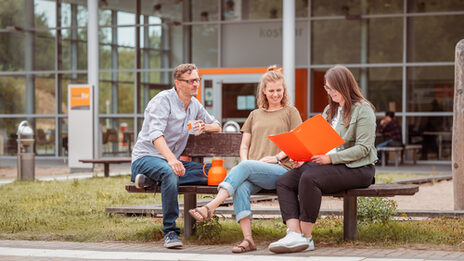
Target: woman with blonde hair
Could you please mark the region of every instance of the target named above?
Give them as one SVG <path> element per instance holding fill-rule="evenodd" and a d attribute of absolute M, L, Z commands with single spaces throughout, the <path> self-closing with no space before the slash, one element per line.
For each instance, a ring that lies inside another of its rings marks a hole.
<path fill-rule="evenodd" d="M 322 193 L 331 194 L 350 189 L 368 187 L 373 181 L 375 170 L 374 162 L 378 159 L 374 144 L 376 125 L 375 108 L 362 94 L 352 74 L 345 66 L 338 65 L 329 69 L 325 75 L 325 83 L 324 87 L 328 94 L 329 102 L 322 115 L 344 140 L 345 144 L 341 145 L 324 155 L 316 155 L 308 162 L 294 162 L 295 168 L 278 178 L 276 182 L 276 188 L 283 221 L 287 226 L 287 236 L 269 245 L 270 252 L 281 253 L 314 250 L 314 245 L 311 234 L 314 225 L 319 214 Z"/>
<path fill-rule="evenodd" d="M 261 79 L 258 89 L 257 100 L 258 108 L 251 112 L 241 130 L 243 134 L 240 149 L 241 162 L 230 171 L 224 181 L 218 185 L 218 193 L 216 197 L 204 206 L 189 210 L 190 214 L 198 221 L 202 222 L 211 218 L 216 208 L 229 196 L 233 196 L 233 201 L 235 216 L 241 227 L 244 239 L 241 243 L 232 249 L 232 253 L 241 253 L 256 250 L 252 235 L 251 223 L 252 215 L 250 205 L 250 195 L 255 194 L 262 189 L 274 189 L 276 178 L 288 171 L 287 157 L 267 136 L 274 135 L 290 131 L 302 123 L 299 112 L 295 107 L 288 105 L 288 92 L 283 75 L 276 66 L 271 66 Z"/>

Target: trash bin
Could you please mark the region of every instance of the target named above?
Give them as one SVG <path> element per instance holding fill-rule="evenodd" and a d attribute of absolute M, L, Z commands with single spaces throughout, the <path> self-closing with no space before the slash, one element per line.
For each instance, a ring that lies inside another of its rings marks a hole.
<path fill-rule="evenodd" d="M 32 128 L 30 124 L 26 121 L 22 121 L 18 126 L 17 137 L 18 148 L 17 161 L 17 180 L 34 180 L 35 176 L 35 155 L 33 151 L 34 143 L 34 133 Z"/>
<path fill-rule="evenodd" d="M 223 128 L 223 132 L 228 133 L 240 133 L 240 127 L 238 123 L 234 121 L 228 121 L 224 124 Z"/>

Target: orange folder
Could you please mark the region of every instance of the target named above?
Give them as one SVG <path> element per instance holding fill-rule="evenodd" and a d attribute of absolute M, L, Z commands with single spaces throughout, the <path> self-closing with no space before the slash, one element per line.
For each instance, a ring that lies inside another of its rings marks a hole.
<path fill-rule="evenodd" d="M 307 120 L 292 131 L 276 135 L 268 136 L 272 141 L 294 161 L 311 161 L 312 156 L 325 154 L 334 148 L 345 143 L 345 142 L 323 117 L 319 114 Z"/>

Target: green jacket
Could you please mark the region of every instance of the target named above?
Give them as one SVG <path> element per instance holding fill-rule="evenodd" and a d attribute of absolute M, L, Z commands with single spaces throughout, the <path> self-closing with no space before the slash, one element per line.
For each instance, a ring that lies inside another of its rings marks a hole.
<path fill-rule="evenodd" d="M 352 106 L 351 119 L 348 128 L 345 128 L 343 117 L 343 113 L 335 128 L 336 132 L 342 137 L 345 143 L 336 148 L 336 153 L 329 155 L 333 164 L 345 164 L 347 167 L 352 168 L 360 167 L 374 163 L 377 159 L 377 154 L 375 146 L 376 117 L 372 108 L 367 102 L 363 101 L 361 103 L 357 103 Z M 322 116 L 327 119 L 327 111 L 329 107 L 328 105 L 324 110 Z"/>

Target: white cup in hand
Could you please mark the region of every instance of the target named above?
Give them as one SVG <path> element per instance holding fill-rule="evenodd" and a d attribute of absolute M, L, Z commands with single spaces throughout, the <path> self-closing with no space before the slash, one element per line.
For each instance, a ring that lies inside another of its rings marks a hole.
<path fill-rule="evenodd" d="M 200 122 L 197 120 L 192 120 L 188 122 L 188 126 L 189 134 L 196 134 L 200 133 L 201 129 Z"/>

